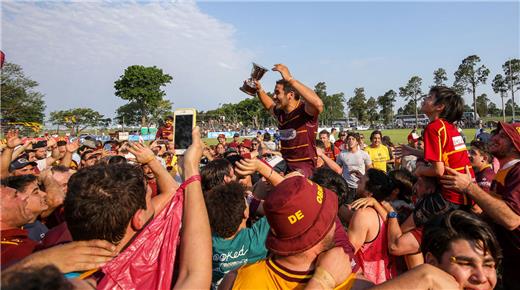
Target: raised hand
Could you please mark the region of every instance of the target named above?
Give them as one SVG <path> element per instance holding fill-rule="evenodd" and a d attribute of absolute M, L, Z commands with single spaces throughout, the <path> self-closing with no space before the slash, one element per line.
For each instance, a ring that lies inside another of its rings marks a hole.
<path fill-rule="evenodd" d="M 50 137 L 46 137 L 47 142 L 47 146 L 48 148 L 52 147 L 57 144 L 57 142 L 54 138 Z"/>
<path fill-rule="evenodd" d="M 11 149 L 13 149 L 19 145 L 23 144 L 22 143 L 22 141 L 19 137 L 19 130 L 9 130 L 6 136 L 7 142 L 7 147 Z"/>
<path fill-rule="evenodd" d="M 77 139 L 76 140 L 72 142 L 67 144 L 66 147 L 67 152 L 72 153 L 76 152 L 80 146 L 80 141 L 81 140 Z"/>
<path fill-rule="evenodd" d="M 191 169 L 195 169 L 194 166 L 198 169 L 199 164 L 203 154 L 203 149 L 204 145 L 201 139 L 200 128 L 197 126 L 193 128 L 192 133 L 192 143 L 189 147 L 185 152 L 184 157 L 184 166 L 190 166 L 194 168 Z"/>
<path fill-rule="evenodd" d="M 258 171 L 258 162 L 262 162 L 257 159 L 242 159 L 236 163 L 236 168 L 235 170 L 239 175 L 244 176 L 251 175 Z"/>
<path fill-rule="evenodd" d="M 375 206 L 377 202 L 378 201 L 371 197 L 365 197 L 367 198 L 362 198 L 358 199 L 353 202 L 352 202 L 351 206 L 353 209 L 357 209 L 362 208 L 371 207 Z"/>
<path fill-rule="evenodd" d="M 292 77 L 287 67 L 283 64 L 275 64 L 273 68 L 271 69 L 274 71 L 278 71 L 281 75 L 284 80 L 289 81 L 293 78 Z"/>
<path fill-rule="evenodd" d="M 146 164 L 150 162 L 155 159 L 156 159 L 155 155 L 151 149 L 147 147 L 140 143 L 130 143 L 130 146 L 128 147 L 128 151 L 133 154 L 136 158 L 137 162 L 141 163 L 142 164 Z"/>

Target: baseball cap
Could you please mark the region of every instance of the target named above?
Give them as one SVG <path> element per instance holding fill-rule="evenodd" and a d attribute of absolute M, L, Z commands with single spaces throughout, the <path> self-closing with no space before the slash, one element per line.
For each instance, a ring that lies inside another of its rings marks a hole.
<path fill-rule="evenodd" d="M 266 241 L 266 247 L 272 252 L 276 254 L 285 256 L 304 252 L 317 244 L 323 239 L 333 226 L 336 217 L 338 205 L 338 199 L 335 193 L 314 183 L 306 178 L 301 176 L 295 176 L 286 179 L 274 188 L 274 190 L 269 194 L 264 203 L 264 208 L 266 216 L 271 228 Z"/>
<path fill-rule="evenodd" d="M 520 152 L 520 123 L 518 122 L 510 124 L 508 123 L 503 122 L 499 122 L 498 125 L 498 129 L 502 129 L 508 136 L 518 152 Z"/>
<path fill-rule="evenodd" d="M 244 139 L 240 145 L 238 146 L 241 147 L 245 147 L 251 150 L 252 148 L 252 144 L 251 140 L 247 139 Z"/>
<path fill-rule="evenodd" d="M 18 158 L 11 162 L 9 167 L 9 171 L 13 171 L 16 170 L 21 169 L 29 165 L 37 166 L 37 163 L 28 161 L 26 158 Z"/>
<path fill-rule="evenodd" d="M 240 134 L 238 133 L 234 133 L 233 137 L 240 137 Z"/>

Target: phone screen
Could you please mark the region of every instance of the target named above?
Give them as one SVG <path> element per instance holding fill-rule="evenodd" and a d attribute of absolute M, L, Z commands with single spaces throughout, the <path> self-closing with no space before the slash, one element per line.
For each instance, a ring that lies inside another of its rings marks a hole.
<path fill-rule="evenodd" d="M 192 141 L 193 116 L 193 115 L 175 115 L 175 129 L 174 136 L 175 144 L 175 149 L 186 149 L 191 145 Z"/>

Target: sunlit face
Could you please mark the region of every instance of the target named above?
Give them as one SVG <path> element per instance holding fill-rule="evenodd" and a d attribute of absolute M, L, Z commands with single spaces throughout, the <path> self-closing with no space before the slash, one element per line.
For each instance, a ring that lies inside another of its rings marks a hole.
<path fill-rule="evenodd" d="M 222 137 L 218 137 L 217 139 L 219 144 L 225 144 L 226 142 L 226 138 Z"/>
<path fill-rule="evenodd" d="M 469 152 L 470 161 L 473 167 L 478 168 L 480 168 L 488 164 L 486 157 L 483 155 L 481 153 L 479 149 L 474 147 L 475 146 L 471 146 L 471 148 Z"/>
<path fill-rule="evenodd" d="M 173 121 L 171 120 L 166 120 L 165 123 L 165 127 L 172 127 L 173 123 Z"/>
<path fill-rule="evenodd" d="M 143 171 L 146 178 L 147 179 L 154 179 L 155 177 L 154 173 L 153 172 L 150 167 L 146 164 L 142 166 Z"/>
<path fill-rule="evenodd" d="M 25 224 L 29 223 L 32 217 L 26 210 L 28 196 L 25 192 L 20 192 L 12 188 L 0 186 L 1 200 L 0 204 L 1 210 L 0 212 L 2 223 L 11 225 L 12 226 L 21 226 Z"/>
<path fill-rule="evenodd" d="M 382 138 L 380 134 L 374 134 L 371 140 L 372 144 L 372 146 L 377 147 L 381 145 Z"/>
<path fill-rule="evenodd" d="M 288 95 L 292 93 L 286 94 L 285 94 L 284 90 L 284 86 L 281 84 L 277 84 L 275 87 L 273 96 L 273 100 L 275 104 L 277 109 L 284 109 L 288 107 L 289 105 L 289 100 Z"/>
<path fill-rule="evenodd" d="M 339 139 L 340 139 L 344 141 L 346 140 L 347 136 L 347 134 L 343 133 L 341 133 L 338 135 Z"/>
<path fill-rule="evenodd" d="M 442 256 L 440 261 L 436 261 L 432 256 L 428 262 L 451 274 L 464 289 L 468 289 L 489 290 L 494 288 L 497 282 L 496 267 L 495 261 L 488 251 L 485 253 L 474 243 L 463 239 L 459 239 L 451 243 L 448 249 Z"/>
<path fill-rule="evenodd" d="M 92 152 L 94 153 L 89 153 L 86 155 L 84 160 L 82 160 L 84 168 L 85 167 L 89 167 L 94 165 L 98 162 L 101 157 L 101 154 Z"/>
<path fill-rule="evenodd" d="M 26 210 L 29 214 L 33 216 L 33 219 L 36 219 L 41 213 L 49 208 L 46 200 L 47 194 L 46 192 L 40 190 L 37 179 L 26 186 L 23 191 L 28 196 L 27 201 Z"/>
<path fill-rule="evenodd" d="M 239 151 L 241 155 L 246 154 L 251 152 L 251 151 L 248 147 L 242 146 L 240 146 L 239 149 Z"/>
<path fill-rule="evenodd" d="M 71 174 L 70 172 L 57 172 L 57 171 L 53 173 L 53 177 L 62 190 L 63 192 L 67 192 L 68 187 L 67 185 L 70 178 Z"/>
<path fill-rule="evenodd" d="M 39 148 L 35 150 L 35 155 L 36 159 L 40 160 L 46 158 L 47 156 L 47 149 L 45 148 Z"/>
<path fill-rule="evenodd" d="M 328 145 L 330 142 L 329 136 L 326 134 L 320 134 L 319 137 L 322 142 L 326 145 Z"/>
<path fill-rule="evenodd" d="M 506 133 L 501 129 L 491 137 L 490 142 L 488 145 L 489 152 L 494 156 L 498 158 L 502 158 L 507 156 L 512 153 L 511 152 L 511 151 L 514 147 L 511 141 Z"/>
<path fill-rule="evenodd" d="M 358 147 L 358 143 L 357 139 L 353 136 L 348 136 L 346 140 L 347 140 L 347 145 L 349 150 L 350 149 L 357 148 Z"/>
<path fill-rule="evenodd" d="M 217 154 L 222 155 L 225 153 L 225 147 L 221 144 L 220 143 L 218 144 L 217 145 L 215 149 Z"/>

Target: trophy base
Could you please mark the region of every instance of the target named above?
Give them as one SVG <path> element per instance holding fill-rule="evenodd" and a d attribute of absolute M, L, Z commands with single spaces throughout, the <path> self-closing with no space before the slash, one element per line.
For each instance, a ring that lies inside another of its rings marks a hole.
<path fill-rule="evenodd" d="M 258 89 L 247 86 L 243 86 L 239 88 L 241 91 L 251 96 L 256 96 L 257 90 Z"/>

